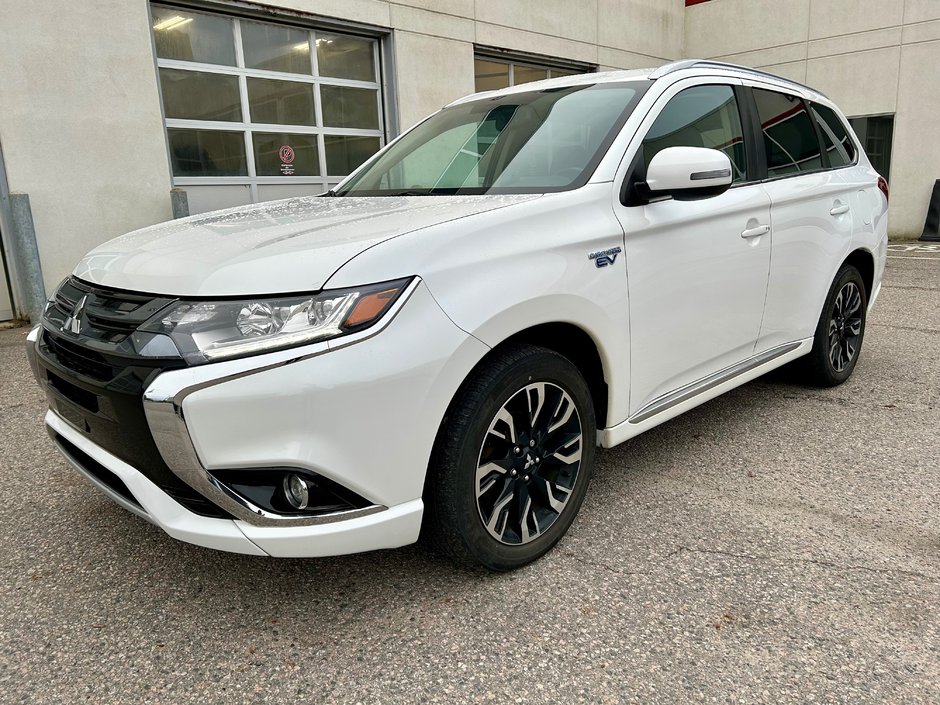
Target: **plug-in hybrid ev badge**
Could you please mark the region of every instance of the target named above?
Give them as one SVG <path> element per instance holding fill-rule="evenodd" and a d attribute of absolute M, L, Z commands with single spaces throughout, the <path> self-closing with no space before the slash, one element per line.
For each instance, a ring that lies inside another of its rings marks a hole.
<path fill-rule="evenodd" d="M 597 268 L 605 267 L 614 264 L 618 254 L 623 251 L 620 246 L 601 251 L 593 252 L 589 254 L 589 259 L 594 261 Z"/>

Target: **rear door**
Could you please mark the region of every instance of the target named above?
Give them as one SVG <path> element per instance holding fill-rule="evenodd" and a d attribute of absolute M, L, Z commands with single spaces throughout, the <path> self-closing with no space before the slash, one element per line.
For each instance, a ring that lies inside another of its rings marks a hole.
<path fill-rule="evenodd" d="M 698 200 L 661 199 L 653 202 L 632 203 L 629 193 L 614 206 L 625 233 L 625 257 L 628 278 L 631 352 L 631 416 L 665 395 L 752 356 L 759 332 L 770 266 L 770 200 L 754 176 L 745 145 L 747 124 L 740 111 L 737 80 L 704 77 L 680 82 L 666 90 L 640 128 L 642 142 L 627 177 L 628 191 L 633 179 L 645 180 L 645 169 L 656 152 L 670 146 L 692 146 L 719 149 L 731 158 L 735 184 L 722 195 Z"/>
<path fill-rule="evenodd" d="M 812 337 L 837 264 L 848 252 L 853 234 L 853 207 L 855 187 L 848 183 L 832 165 L 838 161 L 844 145 L 827 144 L 825 150 L 821 146 L 826 136 L 816 122 L 808 102 L 798 96 L 754 85 L 751 89 L 754 111 L 759 121 L 766 165 L 766 179 L 763 185 L 771 200 L 773 236 L 773 256 L 763 323 L 757 353 L 781 344 Z"/>

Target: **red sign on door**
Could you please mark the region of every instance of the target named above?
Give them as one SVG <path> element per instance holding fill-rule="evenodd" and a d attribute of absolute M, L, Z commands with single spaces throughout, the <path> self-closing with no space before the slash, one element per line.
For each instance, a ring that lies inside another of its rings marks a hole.
<path fill-rule="evenodd" d="M 289 145 L 284 145 L 280 147 L 278 154 L 281 162 L 287 164 L 291 164 L 294 160 L 295 156 L 294 151 Z"/>

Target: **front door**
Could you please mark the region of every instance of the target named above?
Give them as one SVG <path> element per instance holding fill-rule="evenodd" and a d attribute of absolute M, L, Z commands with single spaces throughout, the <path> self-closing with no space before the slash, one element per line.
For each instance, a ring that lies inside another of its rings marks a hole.
<path fill-rule="evenodd" d="M 680 83 L 664 95 L 655 118 L 648 119 L 638 168 L 643 168 L 658 151 L 669 146 L 693 146 L 720 149 L 730 157 L 735 174 L 733 187 L 719 196 L 691 201 L 666 199 L 635 206 L 615 205 L 625 233 L 625 256 L 628 280 L 631 348 L 631 416 L 661 396 L 751 357 L 759 334 L 769 274 L 771 246 L 769 198 L 759 183 L 750 183 L 744 133 L 734 89 L 729 85 Z"/>

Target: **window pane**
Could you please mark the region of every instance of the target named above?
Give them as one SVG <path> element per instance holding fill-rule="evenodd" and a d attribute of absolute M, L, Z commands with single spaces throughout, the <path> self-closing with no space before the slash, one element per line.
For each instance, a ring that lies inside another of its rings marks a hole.
<path fill-rule="evenodd" d="M 768 177 L 774 177 L 796 172 L 818 170 L 822 166 L 820 148 L 814 126 L 801 101 L 797 98 L 771 91 L 753 89 L 764 137 L 764 144 L 767 157 Z"/>
<path fill-rule="evenodd" d="M 346 128 L 379 129 L 377 94 L 376 90 L 321 85 L 321 98 L 323 105 L 323 116 L 324 126 Z"/>
<path fill-rule="evenodd" d="M 576 75 L 582 72 L 572 70 L 552 68 L 549 73 L 550 73 L 550 78 L 555 78 Z"/>
<path fill-rule="evenodd" d="M 475 89 L 477 92 L 501 89 L 509 86 L 509 63 L 497 62 L 477 58 L 475 61 Z"/>
<path fill-rule="evenodd" d="M 486 98 L 445 108 L 406 134 L 348 185 L 342 193 L 365 194 L 421 190 L 442 193 L 481 193 L 503 189 L 530 192 L 542 189 L 561 189 L 584 182 L 636 102 L 645 86 L 638 83 L 634 86 L 611 84 L 527 91 L 494 98 Z"/>
<path fill-rule="evenodd" d="M 216 64 L 235 65 L 235 54 L 232 19 L 224 17 L 184 11 L 174 8 L 152 6 L 153 30 L 157 54 L 161 58 L 174 59 Z"/>
<path fill-rule="evenodd" d="M 852 118 L 850 122 L 865 151 L 875 170 L 886 179 L 889 177 L 893 136 L 893 128 L 894 116 L 883 116 L 860 118 Z"/>
<path fill-rule="evenodd" d="M 252 123 L 289 124 L 315 126 L 314 88 L 312 84 L 279 80 L 247 78 L 249 109 Z"/>
<path fill-rule="evenodd" d="M 853 162 L 855 157 L 855 149 L 843 123 L 831 109 L 825 106 L 813 104 L 812 110 L 822 133 L 825 146 L 828 155 L 830 167 L 835 168 L 847 165 Z"/>
<path fill-rule="evenodd" d="M 374 63 L 374 41 L 370 40 L 338 35 L 330 35 L 317 33 L 316 45 L 319 74 L 322 76 L 376 82 L 376 73 Z"/>
<path fill-rule="evenodd" d="M 310 45 L 310 36 L 308 31 L 278 25 L 241 20 L 241 28 L 245 65 L 250 68 L 305 74 L 311 74 Z"/>
<path fill-rule="evenodd" d="M 325 136 L 325 142 L 327 169 L 328 174 L 332 176 L 343 176 L 347 175 L 378 151 L 380 147 L 379 137 L 372 137 Z"/>
<path fill-rule="evenodd" d="M 254 132 L 253 143 L 256 172 L 258 176 L 319 176 L 319 161 L 316 135 L 289 134 L 285 133 L 262 133 Z"/>
<path fill-rule="evenodd" d="M 547 69 L 543 67 L 537 67 L 515 64 L 513 71 L 513 84 L 517 85 L 539 80 L 543 80 L 547 78 Z"/>
<path fill-rule="evenodd" d="M 173 175 L 183 177 L 214 176 L 247 176 L 247 166 L 243 132 L 167 128 L 172 163 Z"/>
<path fill-rule="evenodd" d="M 734 181 L 746 180 L 746 158 L 742 127 L 732 87 L 720 85 L 708 85 L 690 88 L 680 92 L 669 101 L 648 132 L 643 144 L 645 162 L 648 166 L 654 155 L 663 149 L 674 146 L 687 146 L 717 149 L 725 153 L 731 161 L 734 172 Z"/>
<path fill-rule="evenodd" d="M 162 68 L 159 70 L 165 117 L 170 118 L 223 121 L 241 121 L 241 107 L 237 76 L 173 69 Z"/>

